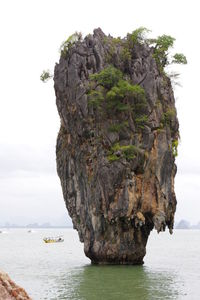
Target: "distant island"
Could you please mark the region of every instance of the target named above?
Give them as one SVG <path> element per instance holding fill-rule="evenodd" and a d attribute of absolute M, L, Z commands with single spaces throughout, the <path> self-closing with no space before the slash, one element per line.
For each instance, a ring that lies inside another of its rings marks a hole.
<path fill-rule="evenodd" d="M 183 219 L 175 225 L 175 229 L 200 229 L 200 223 L 199 221 L 196 225 L 192 225 L 186 220 Z"/>
<path fill-rule="evenodd" d="M 0 227 L 1 228 L 38 228 L 70 228 L 74 227 L 70 224 L 60 224 L 58 225 L 52 224 L 49 222 L 47 222 L 40 224 L 36 222 L 24 225 L 12 223 L 6 222 L 5 224 L 1 224 Z M 190 222 L 184 219 L 183 219 L 176 223 L 175 224 L 175 229 L 200 229 L 200 223 L 199 221 L 196 225 L 190 224 Z"/>
<path fill-rule="evenodd" d="M 72 228 L 72 226 L 70 225 L 52 225 L 51 223 L 47 222 L 46 223 L 40 224 L 36 223 L 32 223 L 25 225 L 14 224 L 6 223 L 4 225 L 0 226 L 2 228 Z"/>

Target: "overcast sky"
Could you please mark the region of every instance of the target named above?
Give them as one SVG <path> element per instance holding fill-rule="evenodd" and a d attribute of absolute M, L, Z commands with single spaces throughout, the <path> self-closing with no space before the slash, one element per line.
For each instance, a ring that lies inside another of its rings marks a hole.
<path fill-rule="evenodd" d="M 11 223 L 50 222 L 57 222 L 67 216 L 59 180 L 56 173 L 55 154 L 56 139 L 60 123 L 56 109 L 53 82 L 43 84 L 39 78 L 43 69 L 53 69 L 55 64 L 59 59 L 59 48 L 62 42 L 75 31 L 80 31 L 85 35 L 92 32 L 94 28 L 101 27 L 104 33 L 122 37 L 141 26 L 151 29 L 154 36 L 168 34 L 176 38 L 175 51 L 184 53 L 188 60 L 188 65 L 179 67 L 181 87 L 176 87 L 175 94 L 180 125 L 181 143 L 177 160 L 178 172 L 175 185 L 178 204 L 176 216 L 176 222 L 183 218 L 193 223 L 200 221 L 200 141 L 199 133 L 200 111 L 199 87 L 200 53 L 199 31 L 200 25 L 199 10 L 199 1 L 192 0 L 188 1 L 170 0 L 166 1 L 158 0 L 143 0 L 139 1 L 129 0 L 118 1 L 114 0 L 105 1 L 87 0 L 70 1 L 66 0 L 1 0 L 0 5 L 0 205 L 0 224 L 7 221 Z"/>

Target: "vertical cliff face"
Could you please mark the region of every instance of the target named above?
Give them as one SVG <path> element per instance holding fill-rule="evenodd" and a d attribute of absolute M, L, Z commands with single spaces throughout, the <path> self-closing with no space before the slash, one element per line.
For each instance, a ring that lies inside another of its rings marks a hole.
<path fill-rule="evenodd" d="M 85 254 L 95 263 L 142 264 L 147 241 L 151 230 L 155 227 L 158 231 L 164 231 L 167 226 L 172 233 L 176 203 L 176 199 L 174 191 L 174 177 L 176 173 L 175 159 L 178 136 L 178 123 L 176 115 L 175 102 L 170 80 L 159 67 L 154 55 L 156 50 L 145 43 L 133 42 L 127 39 L 115 39 L 110 36 L 106 36 L 100 29 L 95 29 L 93 35 L 89 35 L 83 40 L 78 37 L 63 48 L 59 64 L 56 64 L 54 77 L 57 108 L 61 119 L 61 126 L 57 141 L 57 171 L 60 178 L 65 202 L 75 228 L 78 232 L 80 239 L 84 244 Z"/>

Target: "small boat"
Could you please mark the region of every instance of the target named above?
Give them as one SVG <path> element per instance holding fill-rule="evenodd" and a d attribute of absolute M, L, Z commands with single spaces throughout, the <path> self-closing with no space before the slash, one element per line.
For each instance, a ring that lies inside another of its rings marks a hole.
<path fill-rule="evenodd" d="M 64 240 L 62 236 L 59 236 L 55 237 L 47 237 L 43 238 L 43 241 L 46 243 L 53 243 L 60 242 L 64 242 Z"/>

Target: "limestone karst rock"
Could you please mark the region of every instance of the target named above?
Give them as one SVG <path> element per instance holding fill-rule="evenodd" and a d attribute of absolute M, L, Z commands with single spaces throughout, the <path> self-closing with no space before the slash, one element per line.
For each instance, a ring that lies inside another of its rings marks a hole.
<path fill-rule="evenodd" d="M 8 275 L 4 272 L 0 271 L 0 299 L 5 300 L 31 300 L 31 299 L 28 295 L 24 289 L 15 284 Z"/>
<path fill-rule="evenodd" d="M 56 98 L 56 102 L 61 121 L 61 126 L 57 140 L 57 171 L 60 178 L 65 202 L 74 227 L 78 232 L 80 241 L 84 243 L 85 254 L 91 259 L 92 263 L 113 264 L 142 264 L 146 249 L 147 240 L 151 230 L 155 227 L 158 231 L 164 231 L 167 226 L 172 233 L 176 203 L 176 199 L 174 191 L 174 177 L 176 173 L 175 156 L 178 137 L 178 121 L 176 115 L 175 102 L 170 80 L 159 67 L 154 55 L 154 48 L 149 46 L 145 43 L 132 43 L 126 39 L 118 39 L 107 36 L 99 29 L 95 29 L 93 35 L 88 35 L 83 39 L 78 35 L 72 41 L 68 41 L 63 47 L 59 63 L 55 67 L 54 77 Z"/>

